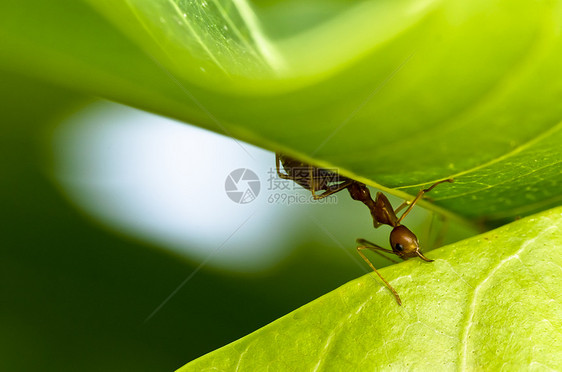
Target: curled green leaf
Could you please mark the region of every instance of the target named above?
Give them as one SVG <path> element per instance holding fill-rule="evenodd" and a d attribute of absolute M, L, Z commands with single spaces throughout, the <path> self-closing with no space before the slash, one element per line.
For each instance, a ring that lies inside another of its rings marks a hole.
<path fill-rule="evenodd" d="M 380 270 L 403 298 L 403 306 L 398 306 L 391 294 L 373 274 L 366 275 L 341 287 L 240 340 L 187 364 L 179 371 L 234 370 L 379 370 L 385 369 L 408 370 L 497 370 L 562 369 L 562 208 L 557 208 L 515 222 L 483 234 L 428 253 L 434 263 L 412 260 Z"/>

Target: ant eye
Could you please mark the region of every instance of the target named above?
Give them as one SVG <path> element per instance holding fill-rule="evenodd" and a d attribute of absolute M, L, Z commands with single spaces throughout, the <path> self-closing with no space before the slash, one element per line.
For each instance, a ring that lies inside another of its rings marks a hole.
<path fill-rule="evenodd" d="M 397 243 L 395 246 L 395 250 L 399 251 L 399 252 L 403 251 L 403 246 L 401 244 Z"/>

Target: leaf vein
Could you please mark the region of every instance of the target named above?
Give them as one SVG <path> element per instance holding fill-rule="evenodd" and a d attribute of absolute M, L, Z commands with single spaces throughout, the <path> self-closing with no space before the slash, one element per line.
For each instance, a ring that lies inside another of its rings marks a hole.
<path fill-rule="evenodd" d="M 520 153 L 541 141 L 550 137 L 554 134 L 562 129 L 562 120 L 548 130 L 532 138 L 509 152 L 477 166 L 445 177 L 417 184 L 401 186 L 394 189 L 398 190 L 416 187 L 422 187 L 436 182 L 446 178 L 459 178 L 459 177 L 493 165 L 516 155 Z M 437 200 L 442 200 L 446 198 L 434 199 Z"/>
<path fill-rule="evenodd" d="M 515 259 L 519 259 L 519 255 L 525 251 L 527 247 L 536 241 L 540 237 L 550 230 L 557 228 L 556 226 L 552 226 L 542 231 L 538 236 L 537 236 L 524 242 L 518 250 L 513 254 L 503 259 L 487 274 L 485 279 L 483 280 L 475 287 L 467 316 L 466 324 L 461 341 L 462 350 L 461 351 L 461 370 L 467 370 L 468 346 L 468 340 L 471 329 L 474 323 L 473 319 L 476 312 L 477 302 L 481 290 L 488 281 L 490 279 L 495 275 L 497 271 L 510 261 Z"/>
<path fill-rule="evenodd" d="M 169 2 L 177 13 L 179 17 L 187 27 L 196 40 L 197 42 L 213 61 L 224 73 L 228 75 L 228 73 L 226 70 L 218 60 L 215 55 L 214 55 L 203 41 L 199 35 L 195 30 L 191 24 L 183 15 L 182 10 L 178 6 L 176 2 L 172 0 L 168 0 Z"/>

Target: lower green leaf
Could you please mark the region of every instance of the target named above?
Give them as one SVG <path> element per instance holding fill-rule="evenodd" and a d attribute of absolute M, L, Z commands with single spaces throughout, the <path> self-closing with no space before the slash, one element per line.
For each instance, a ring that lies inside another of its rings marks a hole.
<path fill-rule="evenodd" d="M 179 371 L 226 370 L 316 370 L 443 369 L 479 370 L 562 369 L 562 206 L 515 222 L 484 234 L 430 252 L 427 256 L 436 261 L 428 263 L 415 259 L 380 270 L 402 297 L 403 306 L 398 306 L 390 292 L 373 273 L 359 278 L 304 306 L 250 335 L 187 364 Z"/>

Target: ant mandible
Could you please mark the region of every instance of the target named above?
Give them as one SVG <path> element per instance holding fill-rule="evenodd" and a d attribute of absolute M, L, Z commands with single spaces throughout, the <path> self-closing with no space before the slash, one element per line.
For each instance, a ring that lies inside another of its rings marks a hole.
<path fill-rule="evenodd" d="M 362 202 L 369 208 L 375 228 L 385 225 L 393 227 L 389 239 L 392 250 L 387 249 L 363 239 L 357 239 L 358 247 L 358 253 L 377 274 L 393 294 L 398 304 L 402 304 L 400 297 L 393 287 L 382 276 L 362 251 L 369 250 L 379 254 L 383 252 L 396 255 L 404 260 L 414 257 L 418 257 L 427 262 L 434 261 L 421 254 L 419 242 L 415 234 L 400 222 L 408 215 L 414 206 L 424 195 L 438 185 L 445 182 L 453 182 L 453 179 L 447 179 L 436 182 L 428 188 L 420 190 L 414 200 L 402 203 L 398 208 L 394 209 L 386 196 L 381 192 L 377 192 L 375 200 L 372 199 L 370 192 L 365 184 L 342 176 L 332 171 L 315 167 L 282 154 L 276 153 L 276 166 L 279 177 L 283 179 L 290 179 L 311 192 L 314 199 L 319 200 L 347 188 L 352 199 Z M 400 217 L 396 215 L 407 206 L 408 207 Z M 286 173 L 282 173 L 280 169 L 281 163 Z M 316 193 L 323 190 L 321 194 Z"/>

